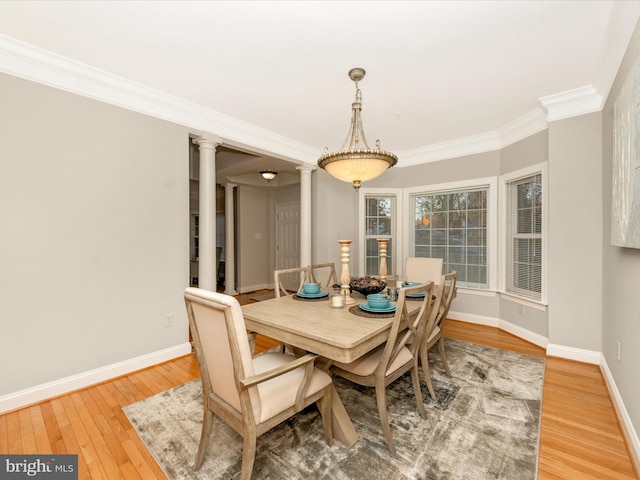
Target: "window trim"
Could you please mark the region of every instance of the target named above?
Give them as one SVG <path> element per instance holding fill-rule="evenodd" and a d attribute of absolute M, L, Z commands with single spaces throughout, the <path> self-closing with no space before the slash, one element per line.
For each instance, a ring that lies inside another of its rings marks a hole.
<path fill-rule="evenodd" d="M 498 205 L 497 176 L 473 179 L 407 188 L 403 190 L 404 207 L 403 214 L 403 225 L 407 226 L 411 224 L 411 214 L 407 207 L 410 203 L 410 195 L 423 194 L 431 195 L 440 192 L 449 192 L 454 190 L 480 188 L 487 187 L 487 266 L 488 284 L 486 288 L 463 287 L 465 290 L 496 291 L 498 283 L 498 252 L 497 239 Z M 405 253 L 403 260 L 409 253 L 411 248 L 409 232 L 402 230 L 402 249 Z M 399 274 L 404 275 L 404 261 L 399 265 L 401 269 Z"/>
<path fill-rule="evenodd" d="M 387 275 L 391 278 L 400 277 L 398 272 L 402 270 L 403 256 L 402 249 L 403 239 L 405 235 L 402 221 L 404 208 L 403 197 L 403 189 L 397 189 L 365 187 L 361 187 L 358 192 L 359 198 L 358 205 L 358 272 L 350 271 L 351 275 L 363 276 L 365 269 L 366 246 L 365 237 L 365 208 L 366 204 L 365 199 L 366 196 L 386 196 L 395 198 L 395 236 L 394 240 L 395 248 L 392 257 L 393 264 L 396 265 L 396 275 Z"/>
<path fill-rule="evenodd" d="M 548 306 L 548 300 L 548 210 L 548 162 L 543 162 L 499 176 L 500 216 L 499 222 L 500 242 L 499 291 L 501 298 L 523 304 Z M 507 258 L 509 249 L 509 243 L 511 239 L 511 233 L 509 229 L 508 206 L 510 184 L 535 175 L 541 175 L 542 179 L 542 269 L 541 279 L 542 285 L 540 300 L 522 296 L 516 293 L 507 291 L 507 273 L 511 259 Z"/>

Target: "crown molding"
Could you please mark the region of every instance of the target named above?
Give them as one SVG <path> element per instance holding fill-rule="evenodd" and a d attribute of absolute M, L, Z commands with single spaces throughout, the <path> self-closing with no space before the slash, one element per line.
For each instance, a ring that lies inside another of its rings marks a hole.
<path fill-rule="evenodd" d="M 237 147 L 250 147 L 252 151 L 256 151 L 287 160 L 315 163 L 320 153 L 316 149 L 269 131 L 187 101 L 72 60 L 0 34 L 0 71 L 12 75 L 161 119 L 182 125 L 198 133 L 203 131 L 214 132 L 223 139 L 225 144 Z"/>
<path fill-rule="evenodd" d="M 416 149 L 396 153 L 399 159 L 398 167 L 406 167 L 475 154 L 498 150 L 546 129 L 548 125 L 545 112 L 540 108 L 536 108 L 497 130 Z"/>
<path fill-rule="evenodd" d="M 547 110 L 548 121 L 555 121 L 593 112 L 601 109 L 603 104 L 603 98 L 592 85 L 587 85 L 579 88 L 539 98 L 539 100 Z"/>

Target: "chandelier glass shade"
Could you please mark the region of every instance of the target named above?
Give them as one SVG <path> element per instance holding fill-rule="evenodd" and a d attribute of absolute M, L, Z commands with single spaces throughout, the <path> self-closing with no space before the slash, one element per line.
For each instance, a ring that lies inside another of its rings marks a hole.
<path fill-rule="evenodd" d="M 397 155 L 380 149 L 380 141 L 376 140 L 376 149 L 371 149 L 367 143 L 362 124 L 361 114 L 362 104 L 362 95 L 357 83 L 365 76 L 365 70 L 361 68 L 354 68 L 349 71 L 349 77 L 356 83 L 356 97 L 352 105 L 352 117 L 349 131 L 341 150 L 329 153 L 325 146 L 324 153 L 318 160 L 318 166 L 339 180 L 352 183 L 355 190 L 360 189 L 361 183 L 375 178 L 397 163 Z"/>

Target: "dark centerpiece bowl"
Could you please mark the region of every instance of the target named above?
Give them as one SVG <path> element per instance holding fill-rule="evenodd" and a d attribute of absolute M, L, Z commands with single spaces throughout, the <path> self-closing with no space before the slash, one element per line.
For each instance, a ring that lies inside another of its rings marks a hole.
<path fill-rule="evenodd" d="M 365 296 L 372 294 L 378 293 L 385 289 L 387 285 L 384 281 L 370 276 L 361 277 L 353 278 L 350 281 L 350 285 L 351 289 L 360 293 Z"/>

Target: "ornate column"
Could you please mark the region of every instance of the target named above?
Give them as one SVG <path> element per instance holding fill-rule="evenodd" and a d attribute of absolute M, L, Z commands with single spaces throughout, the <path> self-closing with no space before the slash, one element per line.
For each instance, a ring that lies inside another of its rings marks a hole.
<path fill-rule="evenodd" d="M 379 278 L 386 283 L 387 279 L 387 247 L 388 239 L 377 239 L 380 260 L 379 271 Z"/>
<path fill-rule="evenodd" d="M 300 225 L 300 266 L 306 266 L 312 264 L 312 257 L 311 253 L 312 249 L 311 228 L 311 173 L 317 168 L 312 165 L 302 165 L 295 168 L 300 171 L 301 180 L 300 187 L 301 212 Z"/>
<path fill-rule="evenodd" d="M 235 242 L 234 219 L 235 210 L 234 205 L 233 192 L 237 184 L 227 183 L 225 186 L 225 289 L 224 293 L 230 295 L 237 295 L 235 288 Z"/>
<path fill-rule="evenodd" d="M 198 287 L 216 292 L 217 285 L 216 258 L 216 232 L 215 228 L 216 212 L 215 152 L 217 147 L 223 141 L 217 136 L 203 132 L 203 134 L 192 141 L 199 146 L 200 157 L 199 174 L 199 248 Z"/>

